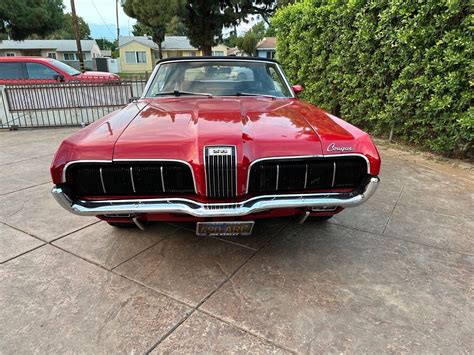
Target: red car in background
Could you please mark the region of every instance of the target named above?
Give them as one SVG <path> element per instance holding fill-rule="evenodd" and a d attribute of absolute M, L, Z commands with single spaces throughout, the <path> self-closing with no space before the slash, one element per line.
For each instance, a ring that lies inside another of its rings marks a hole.
<path fill-rule="evenodd" d="M 348 123 L 298 98 L 297 93 L 303 89 L 300 85 L 291 86 L 276 61 L 261 58 L 197 57 L 193 58 L 168 58 L 159 62 L 147 84 L 142 97 L 121 110 L 111 113 L 63 141 L 56 154 L 51 167 L 52 179 L 55 185 L 52 192 L 59 204 L 72 213 L 88 216 L 96 216 L 118 227 L 136 224 L 140 228 L 148 221 L 197 221 L 197 235 L 244 235 L 250 233 L 255 219 L 296 215 L 301 223 L 307 219 L 325 220 L 347 208 L 360 205 L 373 195 L 379 183 L 380 157 L 369 135 Z"/>
<path fill-rule="evenodd" d="M 72 81 L 79 82 L 96 83 L 116 81 L 120 80 L 119 76 L 113 73 L 88 71 L 82 73 L 76 69 L 56 59 L 40 57 L 15 57 L 0 57 L 0 85 L 27 84 L 57 82 L 68 82 Z"/>

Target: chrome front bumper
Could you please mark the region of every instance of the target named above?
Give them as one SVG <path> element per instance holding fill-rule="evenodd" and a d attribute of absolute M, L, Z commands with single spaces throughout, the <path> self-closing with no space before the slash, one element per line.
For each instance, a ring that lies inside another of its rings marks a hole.
<path fill-rule="evenodd" d="M 345 207 L 345 208 L 358 206 L 370 198 L 375 192 L 379 182 L 379 177 L 371 177 L 363 190 L 357 193 L 326 193 L 274 195 L 259 196 L 238 203 L 202 203 L 187 199 L 176 198 L 158 199 L 105 200 L 101 201 L 74 200 L 60 187 L 54 187 L 51 192 L 59 204 L 67 210 L 75 214 L 88 216 L 109 215 L 129 215 L 172 213 L 189 215 L 202 218 L 209 217 L 238 217 L 274 209 L 291 208 Z"/>

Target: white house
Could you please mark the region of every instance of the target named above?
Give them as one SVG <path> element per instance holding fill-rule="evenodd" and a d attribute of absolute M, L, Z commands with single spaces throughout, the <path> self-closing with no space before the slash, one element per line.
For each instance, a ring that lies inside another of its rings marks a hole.
<path fill-rule="evenodd" d="M 267 58 L 272 59 L 275 57 L 276 49 L 276 37 L 266 37 L 257 43 L 256 49 L 257 53 L 257 57 Z"/>
<path fill-rule="evenodd" d="M 0 56 L 37 56 L 53 58 L 64 62 L 74 67 L 79 68 L 79 63 L 77 53 L 77 46 L 75 40 L 26 40 L 22 41 L 4 40 L 0 42 Z M 95 58 L 102 57 L 101 51 L 95 40 L 81 40 L 81 45 L 84 57 L 85 66 L 88 68 L 93 68 L 92 59 Z"/>

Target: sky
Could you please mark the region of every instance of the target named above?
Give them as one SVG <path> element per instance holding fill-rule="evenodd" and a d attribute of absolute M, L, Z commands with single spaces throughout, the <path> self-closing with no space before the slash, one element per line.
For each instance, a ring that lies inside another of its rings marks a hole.
<path fill-rule="evenodd" d="M 111 40 L 116 39 L 116 21 L 115 12 L 116 0 L 75 0 L 75 6 L 77 15 L 82 17 L 88 24 L 90 28 L 92 38 L 105 38 Z M 124 12 L 121 6 L 119 6 L 119 17 L 120 35 L 131 35 L 132 28 L 136 21 L 136 20 L 127 16 Z M 238 28 L 238 33 L 241 34 L 246 32 L 254 23 L 258 22 L 257 18 L 249 18 L 250 24 L 241 24 Z M 65 12 L 71 12 L 70 1 L 68 0 L 64 0 Z M 229 33 L 230 29 L 224 29 L 223 34 Z"/>
<path fill-rule="evenodd" d="M 75 0 L 75 6 L 77 15 L 82 17 L 88 23 L 91 30 L 91 37 L 96 38 L 116 39 L 116 0 Z M 131 35 L 132 26 L 136 23 L 136 20 L 127 16 L 124 12 L 121 6 L 119 6 L 119 23 L 121 35 Z M 65 7 L 65 12 L 71 12 L 70 2 L 69 0 L 65 0 L 63 3 Z"/>

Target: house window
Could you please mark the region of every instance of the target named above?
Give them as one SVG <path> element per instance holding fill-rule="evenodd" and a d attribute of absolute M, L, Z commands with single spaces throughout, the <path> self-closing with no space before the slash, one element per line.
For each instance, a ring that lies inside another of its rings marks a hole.
<path fill-rule="evenodd" d="M 267 51 L 266 54 L 266 58 L 270 59 L 274 59 L 275 55 L 275 52 L 273 51 Z"/>
<path fill-rule="evenodd" d="M 54 52 L 48 52 L 47 55 L 48 58 L 56 59 L 56 53 Z"/>
<path fill-rule="evenodd" d="M 144 51 L 127 51 L 126 53 L 125 51 L 126 63 L 129 64 L 136 64 L 145 63 L 147 62 L 146 57 L 146 52 Z"/>
<path fill-rule="evenodd" d="M 78 57 L 76 53 L 64 53 L 64 60 L 67 61 L 74 61 L 78 60 Z"/>
<path fill-rule="evenodd" d="M 213 51 L 212 54 L 212 56 L 224 56 L 224 51 Z"/>
<path fill-rule="evenodd" d="M 197 55 L 196 52 L 190 52 L 190 56 L 195 57 Z"/>
<path fill-rule="evenodd" d="M 8 52 L 4 54 L 8 57 L 14 57 L 15 55 L 16 54 L 12 52 Z"/>

